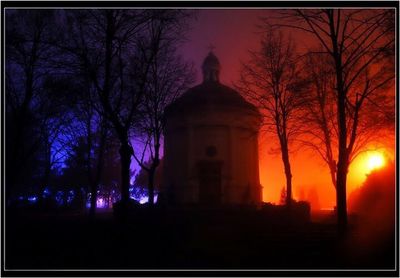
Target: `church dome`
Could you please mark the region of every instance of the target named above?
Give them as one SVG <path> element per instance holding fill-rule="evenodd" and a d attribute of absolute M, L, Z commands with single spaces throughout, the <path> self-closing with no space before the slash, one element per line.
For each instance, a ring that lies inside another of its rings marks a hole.
<path fill-rule="evenodd" d="M 244 110 L 245 113 L 251 112 L 255 114 L 259 115 L 258 109 L 253 105 L 245 100 L 236 90 L 217 82 L 205 82 L 190 89 L 168 106 L 167 107 L 165 112 L 166 116 L 172 114 L 180 114 L 180 115 L 201 110 L 203 110 L 208 107 L 212 107 L 218 110 L 226 108 L 233 108 L 239 110 Z"/>
<path fill-rule="evenodd" d="M 201 110 L 204 110 L 211 107 L 216 110 L 233 109 L 243 113 L 250 114 L 260 117 L 258 109 L 252 104 L 248 102 L 235 90 L 220 83 L 219 78 L 220 64 L 218 59 L 213 52 L 210 52 L 204 61 L 202 66 L 203 72 L 203 83 L 190 89 L 168 106 L 166 107 L 165 116 L 173 115 L 171 114 L 182 116 L 183 114 L 187 114 Z"/>

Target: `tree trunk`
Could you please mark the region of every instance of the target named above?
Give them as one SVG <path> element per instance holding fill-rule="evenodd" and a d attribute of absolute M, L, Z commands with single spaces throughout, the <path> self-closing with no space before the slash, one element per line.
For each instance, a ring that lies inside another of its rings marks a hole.
<path fill-rule="evenodd" d="M 105 150 L 106 139 L 107 131 L 104 125 L 104 118 L 101 124 L 101 135 L 99 149 L 99 154 L 97 158 L 97 164 L 96 171 L 94 179 L 90 179 L 92 182 L 91 186 L 92 194 L 91 204 L 89 213 L 90 217 L 94 217 L 97 207 L 97 193 L 99 185 L 101 180 L 101 176 L 103 169 L 103 158 Z"/>
<path fill-rule="evenodd" d="M 337 167 L 336 186 L 336 201 L 337 219 L 338 229 L 339 233 L 343 233 L 347 230 L 347 226 L 346 185 L 348 166 L 347 134 L 346 117 L 346 93 L 343 85 L 342 78 L 342 70 L 341 62 L 339 58 L 336 59 L 337 83 L 337 89 L 338 93 L 337 98 L 338 127 L 339 135 L 339 141 L 338 143 L 339 151 Z"/>
<path fill-rule="evenodd" d="M 149 205 L 153 206 L 154 204 L 154 183 L 156 168 L 153 167 L 152 166 L 148 172 L 148 188 L 149 194 L 148 192 L 149 197 L 148 201 Z"/>
<path fill-rule="evenodd" d="M 339 141 L 339 154 L 337 166 L 336 189 L 336 201 L 337 219 L 338 229 L 339 233 L 343 233 L 347 230 L 347 226 L 346 185 L 348 166 L 347 134 L 346 117 L 346 93 L 344 90 L 342 81 L 342 72 L 339 70 L 337 70 L 337 81 L 338 87 L 337 107 L 338 119 Z M 337 69 L 341 69 L 341 63 L 337 61 Z"/>
<path fill-rule="evenodd" d="M 341 165 L 338 163 L 337 179 L 336 190 L 336 203 L 338 230 L 340 234 L 344 234 L 347 229 L 347 218 L 346 189 L 347 169 L 346 165 Z"/>
<path fill-rule="evenodd" d="M 332 160 L 329 164 L 330 173 L 331 179 L 331 181 L 334 187 L 336 188 L 336 168 L 337 166 L 335 160 Z"/>
<path fill-rule="evenodd" d="M 154 184 L 157 167 L 158 167 L 160 162 L 159 155 L 160 144 L 158 143 L 160 138 L 160 133 L 156 131 L 155 137 L 155 141 L 157 142 L 155 145 L 155 156 L 153 160 L 153 162 L 148 172 L 148 181 L 149 199 L 149 203 L 152 207 L 154 204 Z"/>
<path fill-rule="evenodd" d="M 121 168 L 121 200 L 123 204 L 127 204 L 130 198 L 129 190 L 130 186 L 130 171 L 131 157 L 133 153 L 133 149 L 132 148 L 127 141 L 126 141 L 121 144 L 120 150 Z"/>
<path fill-rule="evenodd" d="M 348 166 L 347 141 L 347 136 L 345 102 L 345 96 L 344 92 L 339 90 L 338 95 L 338 118 L 339 140 L 339 154 L 337 167 L 336 188 L 336 204 L 337 218 L 338 230 L 341 235 L 347 230 L 347 207 L 346 203 L 347 199 L 346 192 L 346 185 Z"/>
<path fill-rule="evenodd" d="M 48 185 L 50 179 L 51 169 L 52 168 L 51 161 L 51 147 L 49 143 L 48 137 L 47 136 L 45 143 L 45 149 L 46 147 L 45 154 L 46 154 L 45 161 L 45 166 L 43 175 L 41 179 L 41 183 L 39 186 L 39 190 L 38 199 L 40 204 L 43 204 L 44 200 L 43 193 L 46 188 Z"/>
<path fill-rule="evenodd" d="M 336 207 L 338 231 L 342 235 L 347 229 L 347 224 L 346 185 L 348 165 L 347 135 L 346 116 L 346 102 L 347 92 L 344 84 L 342 60 L 342 54 L 339 49 L 338 38 L 337 39 L 338 34 L 335 30 L 334 10 L 328 10 L 329 23 L 330 29 L 330 34 L 332 45 L 332 56 L 335 64 L 337 99 L 337 112 L 339 140 L 338 141 L 338 158 L 336 178 Z"/>
<path fill-rule="evenodd" d="M 23 188 L 19 188 L 21 184 L 21 177 L 20 173 L 23 172 L 24 165 L 28 159 L 24 152 L 25 147 L 23 143 L 24 133 L 24 129 L 27 128 L 27 113 L 28 107 L 23 106 L 25 105 L 29 105 L 29 102 L 25 99 L 23 105 L 19 110 L 16 114 L 15 118 L 15 122 L 13 124 L 16 129 L 11 132 L 10 141 L 12 145 L 10 152 L 11 155 L 9 156 L 11 159 L 9 164 L 6 168 L 7 172 L 7 179 L 6 181 L 8 185 L 6 188 L 6 198 L 9 200 L 16 196 L 20 193 Z"/>
<path fill-rule="evenodd" d="M 46 188 L 48 185 L 50 179 L 51 169 L 51 164 L 48 162 L 46 162 L 47 166 L 46 164 L 44 174 L 42 177 L 41 181 L 41 185 L 39 186 L 39 190 L 38 199 L 40 204 L 43 204 L 44 200 L 43 193 Z"/>
<path fill-rule="evenodd" d="M 90 218 L 94 218 L 96 213 L 97 203 L 97 184 L 95 184 L 93 183 L 91 187 L 91 196 L 90 207 L 89 214 Z"/>
<path fill-rule="evenodd" d="M 288 147 L 286 142 L 283 142 L 281 147 L 282 153 L 282 159 L 284 166 L 285 175 L 286 179 L 286 204 L 289 208 L 290 207 L 292 202 L 292 179 L 291 168 L 290 164 Z"/>

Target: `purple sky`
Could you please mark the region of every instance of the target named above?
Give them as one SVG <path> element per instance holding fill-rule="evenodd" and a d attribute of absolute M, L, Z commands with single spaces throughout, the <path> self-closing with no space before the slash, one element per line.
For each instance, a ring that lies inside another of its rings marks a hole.
<path fill-rule="evenodd" d="M 257 48 L 259 41 L 259 36 L 255 33 L 257 29 L 256 26 L 261 15 L 265 15 L 271 11 L 263 10 L 235 10 L 216 9 L 212 10 L 200 10 L 198 14 L 198 20 L 193 22 L 192 29 L 189 33 L 188 42 L 184 45 L 182 50 L 183 54 L 186 59 L 195 63 L 195 67 L 197 71 L 197 82 L 200 82 L 202 78 L 200 68 L 203 60 L 209 52 L 208 46 L 211 44 L 215 46 L 214 52 L 219 59 L 222 67 L 220 76 L 221 82 L 230 85 L 239 78 L 240 62 L 247 59 L 247 50 Z"/>
<path fill-rule="evenodd" d="M 203 60 L 209 52 L 209 45 L 211 44 L 215 46 L 214 52 L 219 59 L 222 67 L 221 72 L 221 82 L 229 85 L 238 80 L 241 62 L 248 61 L 248 50 L 259 50 L 261 36 L 260 31 L 256 26 L 261 23 L 260 18 L 264 17 L 270 20 L 276 15 L 277 10 L 271 9 L 203 9 L 198 11 L 197 19 L 192 22 L 192 28 L 188 33 L 188 40 L 182 48 L 182 53 L 186 60 L 194 62 L 197 73 L 197 82 L 201 82 L 201 73 L 200 68 Z M 284 34 L 291 36 L 295 41 L 299 50 L 305 49 L 312 40 L 308 39 L 302 34 L 286 29 Z"/>

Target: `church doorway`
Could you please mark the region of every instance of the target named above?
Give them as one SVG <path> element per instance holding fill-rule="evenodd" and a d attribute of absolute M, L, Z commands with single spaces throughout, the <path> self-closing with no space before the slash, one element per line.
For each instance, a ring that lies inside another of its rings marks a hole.
<path fill-rule="evenodd" d="M 199 203 L 207 205 L 216 205 L 220 204 L 222 200 L 221 195 L 221 175 L 222 161 L 200 161 L 198 164 L 199 176 Z"/>

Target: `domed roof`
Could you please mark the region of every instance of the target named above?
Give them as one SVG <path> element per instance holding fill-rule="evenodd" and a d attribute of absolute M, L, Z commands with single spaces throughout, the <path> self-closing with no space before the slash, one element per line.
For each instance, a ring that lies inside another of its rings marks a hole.
<path fill-rule="evenodd" d="M 212 106 L 218 109 L 230 107 L 233 108 L 240 108 L 259 115 L 259 111 L 255 106 L 248 102 L 236 91 L 229 87 L 217 82 L 205 82 L 190 89 L 168 106 L 166 107 L 165 114 L 168 115 L 175 112 L 179 113 L 179 114 L 192 111 L 195 109 L 202 109 L 207 106 Z"/>
<path fill-rule="evenodd" d="M 220 83 L 219 80 L 219 76 L 220 64 L 218 59 L 213 52 L 210 52 L 203 62 L 203 83 L 190 89 L 172 103 L 165 108 L 165 116 L 166 116 L 176 113 L 181 115 L 188 112 L 198 111 L 198 109 L 203 109 L 211 106 L 215 109 L 228 108 L 240 109 L 242 112 L 254 114 L 260 117 L 260 114 L 257 108 L 253 105 L 245 100 L 238 92 L 231 88 Z"/>

